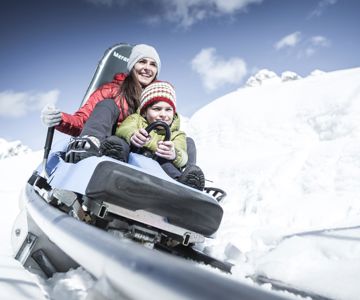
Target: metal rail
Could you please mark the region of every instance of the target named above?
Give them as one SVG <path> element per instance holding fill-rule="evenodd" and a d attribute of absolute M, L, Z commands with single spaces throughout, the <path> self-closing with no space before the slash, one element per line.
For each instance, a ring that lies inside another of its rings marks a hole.
<path fill-rule="evenodd" d="M 250 300 L 255 299 L 280 300 L 285 298 L 257 287 L 244 284 L 233 280 L 227 276 L 200 267 L 191 262 L 170 255 L 146 248 L 126 239 L 121 240 L 95 227 L 79 221 L 51 206 L 40 197 L 28 183 L 26 189 L 26 205 L 27 213 L 44 233 L 49 240 L 90 273 L 100 282 L 106 282 L 108 287 L 113 289 L 124 299 L 217 299 L 223 299 Z"/>

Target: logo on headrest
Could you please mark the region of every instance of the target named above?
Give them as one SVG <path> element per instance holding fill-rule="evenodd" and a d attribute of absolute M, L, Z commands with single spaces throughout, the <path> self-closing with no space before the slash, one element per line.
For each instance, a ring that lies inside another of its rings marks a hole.
<path fill-rule="evenodd" d="M 126 62 L 128 62 L 129 59 L 126 57 L 122 55 L 115 51 L 113 52 L 113 56 L 117 58 Z"/>

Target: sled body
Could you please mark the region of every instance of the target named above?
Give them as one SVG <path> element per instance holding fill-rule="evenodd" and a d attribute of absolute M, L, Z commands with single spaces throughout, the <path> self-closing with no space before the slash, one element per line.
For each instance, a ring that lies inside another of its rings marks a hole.
<path fill-rule="evenodd" d="M 206 254 L 195 250 L 194 245 L 204 242 L 206 236 L 211 238 L 218 229 L 222 219 L 223 211 L 218 201 L 221 197 L 216 198 L 211 194 L 184 185 L 169 177 L 155 160 L 136 153 L 130 153 L 128 164 L 106 156 L 92 156 L 75 163 L 66 162 L 64 158 L 70 138 L 66 138 L 51 146 L 48 157 L 34 172 L 27 184 L 28 193 L 25 202 L 30 203 L 39 196 L 49 205 L 83 222 L 128 239 L 135 240 L 150 247 L 203 262 L 230 273 L 231 264 L 217 260 Z M 53 249 L 47 250 L 48 240 L 42 237 L 41 231 L 37 228 L 34 236 L 29 230 L 26 240 L 21 245 L 16 247 L 16 257 L 22 257 L 23 264 L 32 267 L 36 265 L 30 258 L 35 259 L 40 268 L 48 275 L 59 269 L 53 262 L 60 255 L 58 251 Z M 93 91 L 104 83 L 111 81 L 115 73 L 127 72 L 126 66 L 132 47 L 128 44 L 119 44 L 107 49 L 98 66 L 81 105 L 85 103 Z M 35 236 L 34 243 L 30 245 L 26 241 Z M 13 244 L 21 244 L 18 237 Z M 39 259 L 33 258 L 35 249 Z M 31 219 L 30 224 L 34 223 Z"/>

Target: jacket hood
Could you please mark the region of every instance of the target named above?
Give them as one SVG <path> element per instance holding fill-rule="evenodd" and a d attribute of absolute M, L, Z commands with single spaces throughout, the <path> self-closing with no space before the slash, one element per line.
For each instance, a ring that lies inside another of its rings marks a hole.
<path fill-rule="evenodd" d="M 125 79 L 128 75 L 127 73 L 117 73 L 114 75 L 113 82 L 117 82 L 116 83 L 124 81 Z"/>

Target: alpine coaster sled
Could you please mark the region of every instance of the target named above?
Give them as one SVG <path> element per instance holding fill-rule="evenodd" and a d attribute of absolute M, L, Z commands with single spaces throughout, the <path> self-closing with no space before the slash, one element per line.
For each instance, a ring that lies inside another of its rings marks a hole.
<path fill-rule="evenodd" d="M 74 164 L 65 161 L 65 153 L 69 140 L 65 139 L 51 146 L 54 127 L 48 131 L 43 164 L 38 167 L 28 181 L 26 188 L 41 197 L 45 203 L 73 217 L 79 221 L 100 228 L 121 239 L 131 239 L 141 243 L 148 247 L 207 264 L 230 273 L 232 265 L 212 257 L 195 248 L 214 235 L 219 228 L 224 212 L 218 202 L 227 194 L 218 188 L 205 188 L 205 191 L 200 191 L 184 185 L 170 178 L 155 160 L 136 153 L 130 153 L 128 164 L 105 156 L 98 157 L 94 156 L 82 160 Z M 83 101 L 100 85 L 111 80 L 114 74 L 126 70 L 127 59 L 132 47 L 127 44 L 118 44 L 107 50 L 97 69 Z M 35 261 L 42 271 L 48 276 L 60 270 L 54 262 L 59 252 L 45 251 L 49 246 L 36 245 L 36 236 L 29 231 L 22 244 L 17 245 L 17 258 L 25 264 L 33 265 Z"/>

